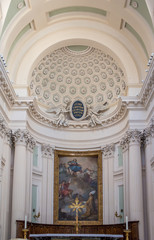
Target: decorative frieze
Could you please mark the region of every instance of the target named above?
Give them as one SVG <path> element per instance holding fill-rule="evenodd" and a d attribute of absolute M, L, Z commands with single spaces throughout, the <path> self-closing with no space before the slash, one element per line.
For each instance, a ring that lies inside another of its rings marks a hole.
<path fill-rule="evenodd" d="M 102 148 L 103 156 L 105 158 L 112 157 L 114 155 L 115 149 L 115 144 L 113 143 L 109 145 L 106 145 L 106 146 Z"/>
<path fill-rule="evenodd" d="M 42 144 L 41 147 L 42 155 L 43 157 L 47 157 L 48 158 L 53 157 L 54 153 L 54 150 L 52 146 L 48 144 Z"/>

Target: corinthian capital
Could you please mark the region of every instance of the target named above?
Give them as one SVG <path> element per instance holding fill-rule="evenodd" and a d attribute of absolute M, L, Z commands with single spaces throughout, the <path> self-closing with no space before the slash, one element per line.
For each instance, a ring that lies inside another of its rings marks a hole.
<path fill-rule="evenodd" d="M 5 134 L 7 143 L 11 146 L 13 144 L 12 137 L 12 130 L 10 129 L 6 129 L 6 130 Z"/>
<path fill-rule="evenodd" d="M 3 137 L 5 135 L 6 131 L 6 126 L 4 122 L 4 120 L 1 116 L 0 119 L 0 135 Z"/>
<path fill-rule="evenodd" d="M 48 158 L 53 156 L 53 147 L 51 145 L 47 144 L 42 144 L 41 148 L 43 157 L 47 157 Z"/>
<path fill-rule="evenodd" d="M 122 138 L 120 142 L 120 145 L 122 149 L 122 151 L 124 151 L 128 149 L 128 144 L 129 144 L 127 136 L 126 136 Z"/>
<path fill-rule="evenodd" d="M 14 139 L 14 142 L 17 143 L 24 144 L 28 144 L 28 136 L 29 134 L 27 130 L 23 130 L 19 129 L 15 131 L 13 135 Z"/>
<path fill-rule="evenodd" d="M 130 130 L 126 132 L 126 136 L 128 143 L 140 143 L 141 141 L 142 134 L 139 130 L 135 129 L 136 130 Z"/>
<path fill-rule="evenodd" d="M 28 136 L 27 147 L 31 150 L 33 150 L 36 144 L 36 142 L 33 137 L 29 134 Z"/>
<path fill-rule="evenodd" d="M 106 145 L 106 146 L 102 148 L 104 158 L 105 157 L 109 157 L 113 156 L 115 149 L 115 144 L 109 144 L 111 145 Z"/>
<path fill-rule="evenodd" d="M 36 143 L 34 139 L 27 130 L 23 130 L 19 129 L 15 131 L 13 135 L 14 141 L 15 143 L 19 144 L 23 144 L 30 148 L 31 149 L 33 149 Z"/>

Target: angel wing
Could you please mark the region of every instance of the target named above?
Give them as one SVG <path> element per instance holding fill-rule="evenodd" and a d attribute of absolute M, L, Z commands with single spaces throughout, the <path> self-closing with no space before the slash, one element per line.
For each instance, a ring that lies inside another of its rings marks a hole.
<path fill-rule="evenodd" d="M 95 106 L 94 107 L 92 110 L 94 113 L 100 114 L 109 108 L 108 104 L 107 103 L 106 101 L 104 104 L 99 104 Z"/>
<path fill-rule="evenodd" d="M 49 113 L 53 113 L 58 114 L 59 113 L 61 108 L 63 108 L 63 105 L 61 104 L 59 105 L 55 107 L 56 106 L 52 107 L 45 112 Z"/>
<path fill-rule="evenodd" d="M 69 108 L 70 103 L 67 103 L 65 106 L 61 104 L 56 107 L 56 106 L 51 107 L 48 111 L 47 109 L 47 113 L 53 113 L 58 114 L 62 111 L 61 110 L 64 112 L 69 112 L 70 111 Z"/>

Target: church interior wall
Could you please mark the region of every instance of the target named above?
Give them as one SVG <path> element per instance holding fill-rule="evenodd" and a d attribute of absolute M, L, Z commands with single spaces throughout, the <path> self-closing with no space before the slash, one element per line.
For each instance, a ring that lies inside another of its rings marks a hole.
<path fill-rule="evenodd" d="M 102 206 L 103 224 L 110 224 L 125 223 L 127 215 L 130 221 L 139 221 L 139 232 L 140 240 L 153 240 L 154 232 L 154 99 L 154 65 L 152 17 L 153 7 L 152 1 L 148 0 L 135 1 L 127 0 L 116 1 L 100 0 L 93 1 L 79 0 L 76 7 L 76 1 L 54 1 L 54 5 L 49 1 L 36 0 L 36 1 L 26 0 L 14 5 L 16 13 L 8 22 L 7 15 L 7 9 L 12 1 L 8 0 L 0 3 L 0 52 L 4 56 L 0 55 L 0 239 L 7 240 L 16 237 L 16 220 L 24 220 L 26 215 L 29 222 L 49 224 L 54 224 L 55 176 L 55 151 L 78 152 L 85 152 L 100 151 L 102 159 Z M 84 112 L 81 119 L 73 118 L 73 101 L 80 99 L 84 106 Z M 86 50 L 73 50 L 69 47 L 86 47 Z M 59 9 L 64 12 L 51 16 Z M 65 10 L 71 6 L 74 10 L 66 12 Z M 149 10 L 144 7 L 144 12 L 140 12 L 142 6 L 147 6 Z M 78 5 L 83 6 L 82 11 L 78 11 Z M 104 14 L 97 14 L 96 10 L 101 10 Z M 89 114 L 92 106 L 93 112 L 94 116 Z M 65 81 L 69 75 L 70 82 Z M 82 67 L 84 62 L 87 67 Z M 76 71 L 74 76 L 72 69 Z M 71 87 L 75 91 L 71 93 Z M 54 94 L 60 98 L 54 98 Z M 51 63 L 55 64 L 52 69 Z M 91 101 L 87 100 L 90 95 Z M 94 107 L 98 108 L 95 113 Z M 39 17 L 38 11 L 42 13 Z M 62 78 L 58 79 L 60 73 Z M 7 68 L 5 62 L 5 58 L 7 62 Z M 54 82 L 54 87 L 50 86 Z M 38 74 L 41 78 L 37 79 Z"/>

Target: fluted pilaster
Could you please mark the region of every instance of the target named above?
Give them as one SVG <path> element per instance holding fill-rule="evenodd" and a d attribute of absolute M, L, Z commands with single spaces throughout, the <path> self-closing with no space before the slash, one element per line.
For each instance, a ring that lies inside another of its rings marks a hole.
<path fill-rule="evenodd" d="M 154 157 L 154 118 L 151 122 L 150 126 L 143 131 L 144 144 L 145 150 L 145 157 L 146 175 L 146 181 L 147 195 L 146 200 L 147 198 L 147 215 L 148 221 L 147 219 L 148 233 L 148 239 L 151 240 L 153 239 L 154 233 L 154 224 L 153 226 L 154 220 L 154 207 L 153 203 L 154 201 L 153 178 L 153 174 L 152 165 Z"/>
<path fill-rule="evenodd" d="M 41 148 L 42 152 L 43 168 L 44 169 L 43 173 L 43 185 L 45 186 L 43 190 L 43 198 L 42 215 L 42 219 L 43 221 L 49 223 L 53 223 L 53 204 L 54 198 L 53 200 L 54 191 L 53 193 L 54 185 L 54 149 L 51 145 L 47 144 L 42 144 Z"/>
<path fill-rule="evenodd" d="M 114 223 L 114 183 L 113 179 L 114 163 L 115 144 L 110 144 L 105 146 L 102 148 L 102 152 L 103 158 L 102 156 L 103 162 L 103 177 L 104 187 L 104 207 L 103 212 L 104 210 L 104 223 L 106 224 L 110 224 Z"/>
<path fill-rule="evenodd" d="M 128 141 L 129 145 L 129 168 L 128 166 L 129 172 L 129 202 L 130 216 L 130 220 L 134 221 L 135 220 L 139 220 L 139 231 L 140 239 L 144 239 L 144 226 L 143 207 L 143 194 L 142 177 L 142 173 L 141 154 L 140 148 L 142 133 L 138 130 L 128 130 L 126 134 L 126 141 Z"/>
<path fill-rule="evenodd" d="M 27 175 L 29 170 L 27 164 L 28 160 L 30 159 L 26 159 L 30 157 L 28 154 L 28 148 L 33 148 L 35 144 L 35 142 L 28 131 L 19 129 L 13 133 L 13 137 L 15 145 L 14 167 L 13 178 L 13 187 L 12 208 L 12 221 L 11 236 L 15 238 L 16 232 L 16 220 L 24 220 L 24 217 L 27 210 L 26 205 L 26 201 L 29 201 L 26 196 L 27 184 L 29 187 L 29 178 L 27 182 L 27 178 L 30 175 Z"/>

